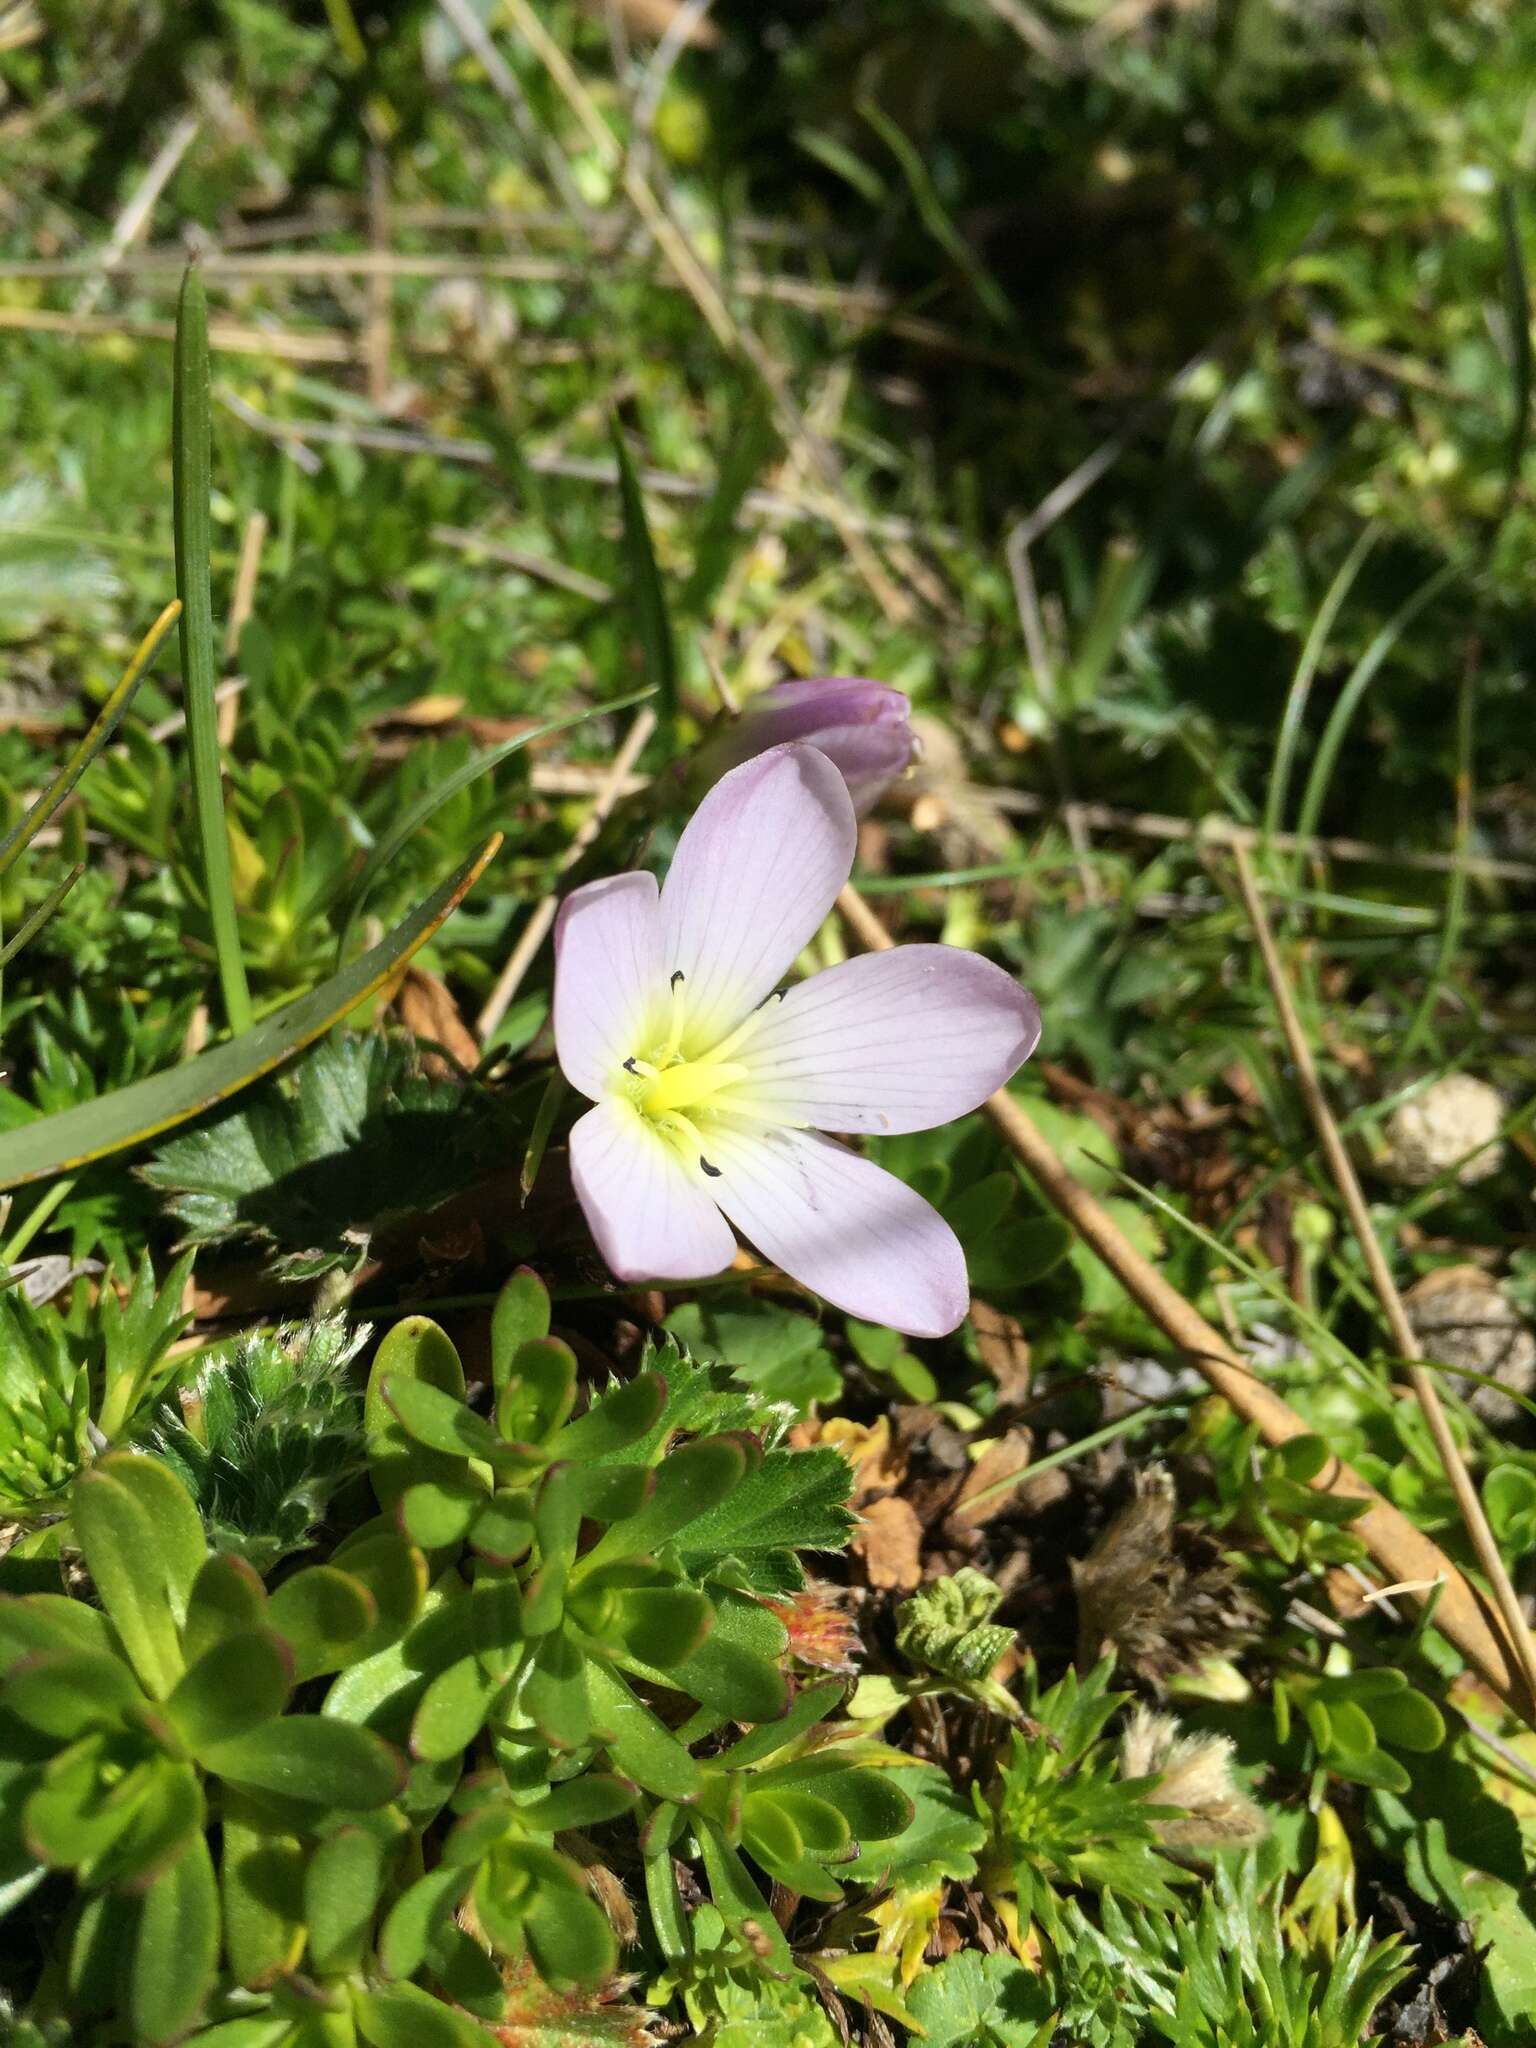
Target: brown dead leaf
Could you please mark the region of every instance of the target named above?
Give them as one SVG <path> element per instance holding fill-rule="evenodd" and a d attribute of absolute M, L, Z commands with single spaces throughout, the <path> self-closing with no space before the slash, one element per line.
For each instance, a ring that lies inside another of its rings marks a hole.
<path fill-rule="evenodd" d="M 1010 1508 L 1014 1500 L 1014 1491 L 1006 1490 L 988 1495 L 991 1488 L 1022 1475 L 1030 1464 L 1033 1442 L 1031 1431 L 1017 1427 L 990 1444 L 965 1477 L 950 1511 L 950 1521 L 966 1528 L 978 1528 Z"/>
<path fill-rule="evenodd" d="M 1022 1324 L 1016 1317 L 981 1300 L 972 1300 L 971 1319 L 979 1354 L 983 1365 L 997 1383 L 1001 1399 L 1008 1403 L 1020 1403 L 1028 1397 L 1031 1383 L 1031 1352 Z"/>
<path fill-rule="evenodd" d="M 477 1065 L 481 1053 L 477 1042 L 468 1029 L 446 984 L 432 972 L 413 965 L 408 969 L 395 1000 L 396 1013 L 412 1035 L 441 1047 L 448 1058 L 429 1052 L 422 1057 L 424 1070 L 440 1078 L 453 1078 L 460 1068 L 471 1070 Z"/>
<path fill-rule="evenodd" d="M 389 710 L 376 722 L 389 725 L 430 728 L 449 723 L 463 711 L 466 699 L 460 695 L 445 693 L 425 694 L 402 707 Z"/>
<path fill-rule="evenodd" d="M 862 1563 L 870 1587 L 910 1592 L 921 1583 L 922 1526 L 910 1504 L 894 1494 L 876 1501 L 863 1511 L 862 1521 L 852 1540 L 852 1550 Z"/>
<path fill-rule="evenodd" d="M 890 1420 L 883 1414 L 869 1427 L 842 1417 L 828 1417 L 823 1420 L 818 1440 L 839 1450 L 854 1469 L 853 1498 L 899 1488 L 906 1475 L 906 1458 L 900 1447 L 894 1443 Z"/>

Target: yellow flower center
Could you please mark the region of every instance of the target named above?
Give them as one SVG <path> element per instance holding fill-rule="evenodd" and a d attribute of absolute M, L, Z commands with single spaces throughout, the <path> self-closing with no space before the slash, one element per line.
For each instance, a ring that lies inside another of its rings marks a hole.
<path fill-rule="evenodd" d="M 746 1079 L 750 1070 L 744 1065 L 708 1055 L 701 1059 L 683 1060 L 663 1069 L 653 1070 L 653 1077 L 648 1077 L 638 1105 L 647 1117 L 657 1121 L 671 1112 L 696 1108 Z"/>
<path fill-rule="evenodd" d="M 625 1060 L 620 1092 L 638 1114 L 680 1157 L 712 1178 L 719 1173 L 707 1157 L 707 1133 L 717 1115 L 754 1115 L 750 1097 L 751 1067 L 734 1056 L 756 1031 L 766 1004 L 713 1045 L 698 1051 L 683 1051 L 690 1037 L 687 992 L 681 974 L 674 976 L 667 1004 L 643 1043 L 645 1048 Z"/>

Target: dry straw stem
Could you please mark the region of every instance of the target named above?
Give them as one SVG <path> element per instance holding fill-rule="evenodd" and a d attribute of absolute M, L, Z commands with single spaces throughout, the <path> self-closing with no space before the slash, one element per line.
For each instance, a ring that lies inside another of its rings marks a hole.
<path fill-rule="evenodd" d="M 631 770 L 657 725 L 656 714 L 646 705 L 636 714 L 604 780 L 596 792 L 590 811 L 563 854 L 558 868 L 561 875 L 569 871 L 594 840 L 612 809 L 630 783 Z M 553 891 L 542 900 L 529 919 L 476 1021 L 476 1033 L 483 1046 L 498 1027 L 553 923 L 560 899 Z"/>
<path fill-rule="evenodd" d="M 1246 1421 L 1257 1423 L 1264 1438 L 1275 1445 L 1312 1432 L 1303 1420 L 1129 1242 L 1098 1201 L 1064 1167 L 1017 1100 L 1002 1089 L 983 1106 L 986 1115 L 1044 1195 L 1157 1326 Z M 1483 1598 L 1439 1547 L 1347 1464 L 1334 1459 L 1314 1483 L 1320 1491 L 1366 1502 L 1365 1510 L 1352 1525 L 1390 1582 L 1423 1588 L 1413 1596 L 1422 1606 L 1434 1599 L 1433 1620 L 1512 1710 L 1536 1727 L 1536 1693 L 1507 1648 L 1505 1636 L 1491 1625 Z M 894 942 L 851 884 L 840 893 L 838 907 L 851 932 L 866 948 L 881 951 Z"/>
<path fill-rule="evenodd" d="M 562 93 L 606 167 L 619 176 L 625 194 L 662 255 L 687 290 L 724 351 L 747 362 L 766 389 L 793 454 L 804 463 L 819 487 L 817 494 L 846 551 L 888 620 L 899 624 L 911 619 L 914 609 L 911 598 L 892 579 L 866 531 L 844 501 L 835 459 L 805 421 L 782 370 L 755 335 L 737 322 L 725 300 L 716 277 L 687 234 L 671 216 L 634 163 L 627 158 L 568 59 L 526 0 L 504 0 L 505 11 Z"/>
<path fill-rule="evenodd" d="M 1424 1352 L 1411 1325 L 1375 1229 L 1359 1180 L 1321 1086 L 1312 1053 L 1292 996 L 1248 852 L 1239 843 L 1233 848 L 1241 891 L 1254 931 L 1301 1091 L 1331 1174 L 1342 1198 L 1397 1351 L 1406 1362 L 1410 1384 L 1424 1414 L 1478 1560 L 1487 1578 L 1531 1698 L 1536 1701 L 1536 1646 L 1469 1471 L 1451 1431 L 1433 1378 L 1422 1363 Z"/>

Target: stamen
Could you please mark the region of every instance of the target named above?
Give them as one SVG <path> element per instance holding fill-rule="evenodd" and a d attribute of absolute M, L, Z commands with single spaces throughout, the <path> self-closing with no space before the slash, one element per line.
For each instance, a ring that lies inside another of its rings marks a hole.
<path fill-rule="evenodd" d="M 623 1066 L 626 1071 L 632 1074 L 638 1074 L 639 1069 L 635 1056 L 630 1056 L 623 1062 Z"/>
<path fill-rule="evenodd" d="M 685 974 L 683 970 L 675 970 L 670 977 L 670 986 L 675 990 L 678 985 L 686 980 Z"/>
<path fill-rule="evenodd" d="M 722 1170 L 715 1166 L 701 1153 L 699 1159 L 700 1167 L 707 1176 L 715 1178 L 721 1177 Z"/>

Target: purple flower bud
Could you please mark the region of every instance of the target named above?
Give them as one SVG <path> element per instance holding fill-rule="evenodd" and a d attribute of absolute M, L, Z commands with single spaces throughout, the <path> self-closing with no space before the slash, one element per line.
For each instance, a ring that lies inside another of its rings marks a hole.
<path fill-rule="evenodd" d="M 829 757 L 844 777 L 857 814 L 864 815 L 909 765 L 915 749 L 908 698 L 898 689 L 860 677 L 777 682 L 751 699 L 733 724 L 709 742 L 701 760 L 709 782 L 772 747 L 792 742 L 808 743 Z"/>

